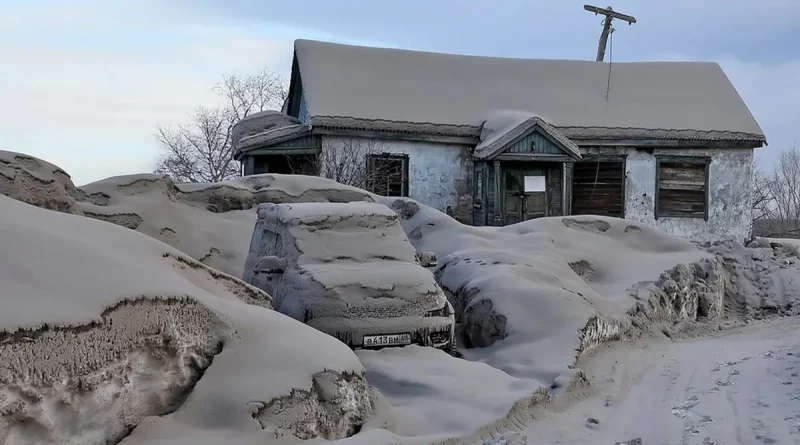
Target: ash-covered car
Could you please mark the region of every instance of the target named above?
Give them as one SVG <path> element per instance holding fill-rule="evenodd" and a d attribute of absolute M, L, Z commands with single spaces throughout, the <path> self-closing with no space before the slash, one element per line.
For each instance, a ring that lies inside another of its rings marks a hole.
<path fill-rule="evenodd" d="M 416 251 L 408 239 L 395 213 L 383 204 L 364 202 L 346 203 L 260 204 L 243 277 L 245 281 L 273 295 L 275 309 L 336 338 L 353 348 L 369 348 L 415 344 L 454 351 L 454 311 L 432 273 L 421 265 Z"/>

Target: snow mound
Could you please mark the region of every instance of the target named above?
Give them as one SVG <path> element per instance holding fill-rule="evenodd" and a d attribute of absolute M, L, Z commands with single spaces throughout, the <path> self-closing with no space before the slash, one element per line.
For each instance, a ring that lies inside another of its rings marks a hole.
<path fill-rule="evenodd" d="M 371 195 L 365 191 L 317 177 L 282 175 L 258 175 L 210 184 L 177 184 L 165 176 L 148 174 L 111 177 L 79 188 L 87 198 L 78 204 L 87 216 L 124 226 L 146 234 L 178 249 L 206 265 L 238 277 L 242 276 L 245 258 L 256 217 L 255 207 L 260 203 L 373 201 Z"/>
<path fill-rule="evenodd" d="M 435 275 L 453 303 L 463 333 L 464 357 L 494 366 L 515 377 L 533 379 L 558 391 L 575 378 L 573 365 L 580 354 L 605 341 L 623 338 L 660 326 L 672 334 L 691 332 L 698 320 L 700 330 L 772 315 L 791 315 L 800 312 L 800 264 L 797 247 L 784 240 L 760 240 L 747 248 L 734 241 L 696 244 L 676 238 L 654 228 L 626 220 L 593 216 L 543 218 L 501 228 L 464 226 L 448 216 L 406 198 L 380 198 L 401 216 L 402 224 L 417 249 L 435 252 L 439 262 Z"/>
<path fill-rule="evenodd" d="M 506 416 L 517 401 L 530 396 L 540 387 L 539 383 L 531 380 L 514 378 L 502 371 L 482 363 L 472 362 L 455 358 L 442 351 L 414 346 L 391 348 L 375 351 L 358 351 L 358 356 L 366 368 L 368 381 L 380 391 L 392 407 L 397 420 L 393 431 L 406 437 L 425 436 L 431 439 L 443 439 L 471 434 L 479 427 Z"/>
<path fill-rule="evenodd" d="M 797 315 L 800 311 L 800 252 L 795 245 L 763 239 L 758 239 L 747 247 L 735 241 L 723 241 L 701 244 L 713 256 L 691 264 L 682 264 L 664 272 L 659 279 L 652 283 L 642 283 L 631 289 L 631 293 L 639 302 L 636 313 L 645 314 L 650 319 L 720 319 L 734 324 L 776 315 Z M 662 304 L 664 300 L 671 304 Z"/>
<path fill-rule="evenodd" d="M 528 445 L 527 437 L 518 433 L 507 433 L 497 438 L 488 440 L 483 442 L 483 445 Z"/>
<path fill-rule="evenodd" d="M 140 233 L 80 216 L 48 211 L 0 195 L 0 282 L 4 283 L 0 291 L 0 357 L 0 444 L 114 444 L 134 430 L 125 443 L 163 443 L 242 432 L 239 439 L 258 438 L 263 442 L 271 437 L 340 439 L 355 432 L 371 417 L 374 404 L 357 357 L 337 340 L 271 310 L 271 298 L 266 293 L 197 262 L 173 248 Z"/>
<path fill-rule="evenodd" d="M 18 200 L 47 209 L 76 214 L 82 214 L 81 209 L 75 204 L 79 194 L 67 173 L 56 166 L 28 155 L 0 150 L 0 195 L 5 195 Z"/>
<path fill-rule="evenodd" d="M 662 272 L 682 263 L 691 263 L 710 255 L 689 242 L 673 238 L 660 230 L 619 219 L 589 216 L 543 218 L 501 228 L 464 226 L 446 215 L 411 200 L 386 198 L 381 201 L 392 207 L 401 217 L 405 229 L 417 249 L 435 252 L 440 264 L 434 273 L 442 287 L 449 292 L 459 321 L 463 326 L 465 346 L 478 348 L 465 350 L 465 357 L 492 365 L 516 377 L 532 378 L 548 388 L 555 382 L 567 382 L 574 377 L 573 365 L 579 352 L 620 335 L 628 321 L 628 313 L 637 303 L 627 289 L 642 281 L 658 279 Z M 615 261 L 608 261 L 608 255 L 613 252 Z"/>

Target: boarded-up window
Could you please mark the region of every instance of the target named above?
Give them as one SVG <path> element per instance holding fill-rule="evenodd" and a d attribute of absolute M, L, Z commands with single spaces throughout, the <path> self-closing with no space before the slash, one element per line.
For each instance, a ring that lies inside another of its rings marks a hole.
<path fill-rule="evenodd" d="M 408 197 L 408 155 L 381 154 L 367 155 L 366 184 L 368 190 L 382 196 Z"/>
<path fill-rule="evenodd" d="M 664 157 L 657 160 L 657 189 L 655 217 L 678 217 L 707 218 L 708 212 L 708 173 L 710 160 L 706 158 L 690 157 Z"/>
<path fill-rule="evenodd" d="M 624 217 L 624 198 L 625 164 L 624 159 L 605 158 L 601 159 L 586 159 L 574 164 L 573 169 L 572 202 L 572 214 L 579 215 L 586 214 L 608 216 L 620 218 Z"/>

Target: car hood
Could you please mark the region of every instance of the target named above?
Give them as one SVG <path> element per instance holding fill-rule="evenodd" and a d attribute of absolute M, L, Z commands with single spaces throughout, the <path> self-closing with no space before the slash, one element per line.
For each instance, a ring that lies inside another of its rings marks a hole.
<path fill-rule="evenodd" d="M 436 282 L 431 272 L 417 264 L 390 260 L 367 262 L 339 262 L 303 264 L 298 272 L 313 282 L 312 288 L 317 288 L 319 293 L 313 292 L 299 298 L 304 299 L 304 306 L 313 312 L 315 316 L 357 318 L 387 318 L 396 316 L 423 315 L 430 311 L 439 309 L 447 302 L 443 292 Z"/>

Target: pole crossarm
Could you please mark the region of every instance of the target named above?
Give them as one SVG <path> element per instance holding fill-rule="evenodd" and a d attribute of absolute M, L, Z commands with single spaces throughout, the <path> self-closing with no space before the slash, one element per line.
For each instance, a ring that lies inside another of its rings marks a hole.
<path fill-rule="evenodd" d="M 632 24 L 637 22 L 635 17 L 617 12 L 613 10 L 610 6 L 606 8 L 601 8 L 594 6 L 588 5 L 584 5 L 584 9 L 587 11 L 613 18 L 622 20 Z"/>
<path fill-rule="evenodd" d="M 590 5 L 584 5 L 584 10 L 605 16 L 603 24 L 603 29 L 599 41 L 596 61 L 603 62 L 609 35 L 613 31 L 612 24 L 612 19 L 617 19 L 625 21 L 629 23 L 629 25 L 636 23 L 635 17 L 617 12 L 612 9 L 612 7 L 602 8 Z"/>

